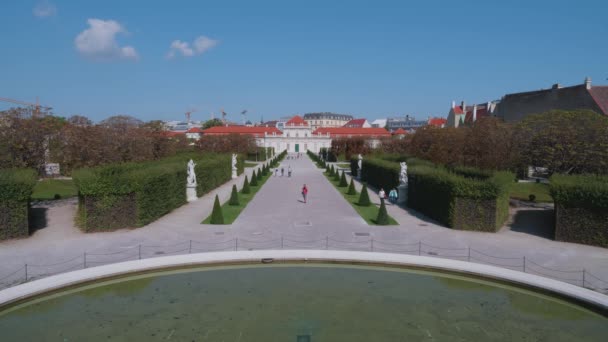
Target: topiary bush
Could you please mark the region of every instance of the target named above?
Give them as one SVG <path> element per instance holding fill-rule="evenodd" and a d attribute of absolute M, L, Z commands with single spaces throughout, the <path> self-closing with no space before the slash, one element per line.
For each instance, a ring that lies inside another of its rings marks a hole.
<path fill-rule="evenodd" d="M 360 206 L 366 206 L 366 207 L 371 205 L 371 203 L 366 184 L 363 184 L 363 185 L 358 202 L 357 204 Z"/>
<path fill-rule="evenodd" d="M 262 180 L 262 169 L 258 169 L 258 171 L 256 175 L 257 180 L 258 182 Z"/>
<path fill-rule="evenodd" d="M 350 195 L 356 195 L 356 190 L 353 177 L 351 179 L 348 190 L 347 194 Z"/>
<path fill-rule="evenodd" d="M 340 173 L 337 169 L 336 172 L 334 174 L 333 179 L 334 181 L 338 181 L 339 183 L 340 179 Z"/>
<path fill-rule="evenodd" d="M 554 174 L 550 179 L 550 191 L 555 203 L 555 240 L 571 242 L 603 247 L 608 247 L 608 176 L 592 175 L 568 175 Z"/>
<path fill-rule="evenodd" d="M 379 225 L 389 225 L 389 220 L 387 211 L 384 199 L 382 197 L 380 206 L 376 220 L 376 224 Z"/>
<path fill-rule="evenodd" d="M 214 202 L 214 204 L 211 217 L 210 224 L 224 224 L 224 219 L 221 206 L 220 204 L 218 195 L 216 195 Z"/>
<path fill-rule="evenodd" d="M 382 188 L 387 189 L 392 189 L 399 186 L 399 181 L 400 167 L 399 163 L 380 159 L 370 158 L 363 159 L 362 168 L 362 179 L 368 184 L 378 189 Z"/>
<path fill-rule="evenodd" d="M 29 169 L 0 169 L 0 240 L 24 237 L 29 236 L 29 200 L 37 181 L 36 172 Z"/>
<path fill-rule="evenodd" d="M 237 206 L 240 204 L 239 201 L 237 189 L 236 185 L 233 185 L 230 198 L 229 201 L 229 205 L 233 206 Z"/>
<path fill-rule="evenodd" d="M 252 177 L 250 182 L 250 186 L 258 186 L 258 178 L 256 174 L 256 170 L 253 170 Z"/>
<path fill-rule="evenodd" d="M 250 194 L 251 190 L 250 189 L 249 182 L 247 176 L 245 176 L 245 178 L 242 189 L 241 188 L 241 193 L 246 194 Z"/>
<path fill-rule="evenodd" d="M 340 183 L 337 185 L 340 187 L 347 187 L 348 185 L 345 175 L 345 173 L 343 170 L 340 179 Z"/>

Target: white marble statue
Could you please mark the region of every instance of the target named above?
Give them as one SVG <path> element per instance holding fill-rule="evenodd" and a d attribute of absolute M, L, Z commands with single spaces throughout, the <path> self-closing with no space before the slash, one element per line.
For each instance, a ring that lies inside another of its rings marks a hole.
<path fill-rule="evenodd" d="M 406 162 L 401 162 L 400 164 L 401 168 L 400 175 L 400 183 L 404 185 L 408 183 L 407 166 Z"/>
<path fill-rule="evenodd" d="M 188 162 L 187 167 L 187 185 L 190 186 L 196 186 L 197 184 L 196 180 L 195 167 L 196 164 L 194 163 L 192 159 Z"/>
<path fill-rule="evenodd" d="M 358 169 L 361 170 L 362 168 L 362 162 L 363 158 L 361 154 L 359 154 L 358 157 Z"/>
<path fill-rule="evenodd" d="M 237 170 L 237 154 L 232 154 L 232 171 Z"/>

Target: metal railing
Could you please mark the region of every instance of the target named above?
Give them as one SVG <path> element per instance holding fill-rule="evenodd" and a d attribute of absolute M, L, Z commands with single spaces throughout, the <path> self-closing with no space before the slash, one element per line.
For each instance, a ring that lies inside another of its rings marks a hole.
<path fill-rule="evenodd" d="M 164 245 L 151 245 L 141 244 L 120 250 L 103 253 L 86 252 L 63 261 L 46 264 L 25 264 L 19 268 L 0 276 L 0 289 L 9 287 L 33 280 L 70 271 L 125 261 L 142 259 L 170 255 L 177 255 L 206 252 L 252 250 L 311 249 L 337 250 L 394 253 L 438 257 L 490 265 L 537 275 L 558 280 L 606 294 L 608 294 L 608 282 L 585 269 L 558 269 L 544 266 L 528 257 L 498 256 L 470 247 L 445 247 L 435 246 L 422 241 L 406 243 L 384 241 L 371 238 L 365 240 L 353 241 L 340 240 L 330 236 L 313 240 L 302 240 L 286 236 L 281 236 L 273 239 L 259 240 L 237 238 L 215 241 L 207 241 L 187 240 L 176 244 Z"/>

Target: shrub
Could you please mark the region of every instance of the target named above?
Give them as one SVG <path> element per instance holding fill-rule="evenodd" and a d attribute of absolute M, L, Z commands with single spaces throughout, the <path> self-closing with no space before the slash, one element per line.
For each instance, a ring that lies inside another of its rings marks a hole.
<path fill-rule="evenodd" d="M 370 206 L 371 204 L 366 184 L 364 184 L 362 188 L 358 202 L 358 205 L 361 206 Z"/>
<path fill-rule="evenodd" d="M 221 206 L 220 204 L 218 195 L 216 195 L 214 202 L 214 204 L 211 217 L 210 224 L 224 224 L 224 219 Z"/>
<path fill-rule="evenodd" d="M 409 168 L 408 197 L 408 206 L 450 227 L 465 230 L 489 231 L 494 232 L 502 226 L 508 217 L 508 198 L 509 188 L 514 176 L 511 172 L 495 172 L 487 179 L 469 178 L 442 167 L 432 167 L 424 165 L 416 165 Z M 474 175 L 475 171 L 470 170 L 465 174 Z M 478 174 L 485 176 L 484 172 Z"/>
<path fill-rule="evenodd" d="M 0 209 L 0 240 L 29 236 L 29 223 L 28 219 L 29 203 L 29 199 L 36 184 L 36 172 L 32 169 L 0 169 Z"/>
<path fill-rule="evenodd" d="M 379 225 L 388 225 L 389 223 L 388 215 L 384 199 L 382 197 L 380 206 L 376 220 L 376 224 Z"/>
<path fill-rule="evenodd" d="M 356 195 L 356 190 L 353 177 L 351 179 L 349 187 L 347 194 L 350 195 Z"/>
<path fill-rule="evenodd" d="M 256 170 L 253 170 L 252 177 L 250 182 L 250 186 L 258 186 L 258 178 L 256 174 Z"/>
<path fill-rule="evenodd" d="M 240 204 L 239 201 L 237 189 L 236 185 L 233 185 L 230 199 L 229 200 L 229 205 L 233 206 L 237 206 Z"/>
<path fill-rule="evenodd" d="M 555 239 L 559 241 L 565 241 L 604 247 L 608 247 L 608 176 L 590 175 L 565 175 L 555 174 L 550 179 L 550 192 L 555 202 Z"/>
<path fill-rule="evenodd" d="M 256 175 L 257 180 L 258 182 L 262 180 L 262 171 L 263 171 L 262 169 L 258 169 L 258 171 Z"/>
<path fill-rule="evenodd" d="M 536 198 L 537 197 L 533 194 L 530 194 L 529 197 L 529 201 L 531 202 L 535 202 Z"/>
<path fill-rule="evenodd" d="M 251 192 L 247 176 L 245 176 L 245 178 L 241 192 L 244 194 L 249 194 Z"/>
<path fill-rule="evenodd" d="M 338 186 L 341 187 L 347 187 L 348 185 L 345 175 L 345 173 L 343 170 L 340 178 L 340 182 Z"/>
<path fill-rule="evenodd" d="M 84 231 L 99 231 L 146 225 L 178 207 L 186 203 L 186 163 L 191 158 L 196 163 L 195 170 L 197 177 L 197 195 L 201 196 L 212 189 L 231 179 L 231 155 L 188 153 L 152 162 L 117 164 L 91 169 L 82 169 L 74 171 L 73 176 L 75 183 L 79 190 L 79 204 L 77 222 Z"/>
<path fill-rule="evenodd" d="M 367 158 L 363 160 L 362 171 L 362 180 L 374 187 L 380 189 L 380 188 L 389 189 L 396 188 L 399 184 L 400 165 L 398 163 L 374 158 Z"/>

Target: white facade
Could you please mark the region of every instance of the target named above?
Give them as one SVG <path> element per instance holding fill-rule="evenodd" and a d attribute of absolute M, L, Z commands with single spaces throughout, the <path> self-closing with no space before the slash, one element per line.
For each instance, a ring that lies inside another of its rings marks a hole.
<path fill-rule="evenodd" d="M 301 125 L 293 125 L 287 124 L 284 126 L 282 134 L 272 133 L 274 134 L 265 134 L 265 136 L 256 138 L 258 146 L 274 148 L 275 152 L 279 153 L 283 151 L 292 152 L 303 152 L 310 151 L 317 154 L 323 148 L 331 148 L 331 139 L 329 135 L 312 135 L 312 129 L 308 123 Z"/>

